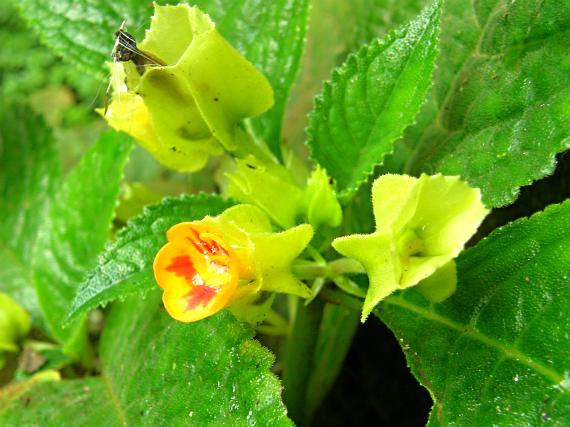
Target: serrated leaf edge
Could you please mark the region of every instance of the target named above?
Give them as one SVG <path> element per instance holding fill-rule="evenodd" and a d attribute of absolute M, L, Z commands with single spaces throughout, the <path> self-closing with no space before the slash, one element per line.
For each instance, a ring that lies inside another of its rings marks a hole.
<path fill-rule="evenodd" d="M 170 205 L 186 201 L 203 202 L 213 198 L 223 201 L 227 201 L 231 203 L 231 200 L 225 199 L 216 194 L 210 194 L 203 192 L 196 195 L 189 195 L 185 194 L 175 197 L 165 197 L 158 203 L 144 207 L 141 213 L 128 220 L 126 226 L 117 232 L 116 237 L 113 241 L 108 242 L 98 258 L 97 263 L 93 269 L 87 273 L 84 280 L 77 286 L 78 291 L 88 284 L 93 276 L 99 275 L 101 266 L 107 263 L 110 259 L 112 252 L 123 247 L 133 240 L 128 240 L 119 244 L 120 239 L 132 232 L 132 229 L 144 226 L 145 218 L 153 214 L 154 211 L 166 208 Z M 138 294 L 145 297 L 152 288 L 138 288 L 129 290 L 124 295 L 118 296 L 111 296 L 95 302 L 93 297 L 75 308 L 76 297 L 72 302 L 72 305 L 64 322 L 64 327 L 68 325 L 83 313 L 101 306 L 105 306 L 109 303 L 117 299 L 123 299 L 131 295 Z M 102 291 L 98 296 L 106 294 Z"/>
<path fill-rule="evenodd" d="M 347 74 L 349 70 L 365 57 L 369 50 L 377 48 L 383 50 L 391 45 L 398 39 L 405 37 L 410 27 L 415 20 L 399 28 L 391 31 L 382 38 L 376 38 L 369 43 L 362 46 L 355 52 L 349 54 L 345 61 L 339 66 L 332 70 L 331 77 L 323 82 L 321 92 L 314 97 L 312 110 L 309 114 L 309 123 L 305 129 L 305 132 L 308 137 L 305 143 L 309 151 L 309 157 L 313 163 L 319 164 L 313 153 L 313 148 L 310 142 L 314 137 L 315 131 L 313 124 L 313 118 L 316 113 L 321 110 L 326 102 L 331 100 L 333 88 L 336 80 Z M 340 201 L 344 204 L 348 202 L 356 193 L 360 187 L 366 182 L 373 173 L 375 168 L 382 165 L 386 156 L 393 154 L 395 142 L 401 139 L 406 129 L 416 123 L 416 118 L 426 101 L 433 84 L 433 79 L 425 92 L 424 98 L 412 122 L 402 127 L 399 132 L 399 136 L 395 138 L 392 144 L 392 149 L 384 153 L 381 159 L 376 163 L 371 166 L 370 170 L 362 173 L 360 178 L 355 181 L 352 186 L 341 190 L 338 194 Z M 443 7 L 442 2 L 436 0 L 436 3 L 423 9 L 416 19 L 427 13 L 430 7 L 433 9 L 430 15 L 430 20 L 434 14 L 440 13 L 440 20 Z M 432 77 L 437 67 L 437 57 L 439 54 L 439 43 L 436 44 L 436 55 L 431 73 Z M 436 40 L 439 41 L 440 26 L 437 28 Z M 320 165 L 325 169 L 325 165 Z"/>

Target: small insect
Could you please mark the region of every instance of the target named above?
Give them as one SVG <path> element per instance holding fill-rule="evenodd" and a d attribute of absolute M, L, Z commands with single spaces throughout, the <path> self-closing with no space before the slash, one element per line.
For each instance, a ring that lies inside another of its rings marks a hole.
<path fill-rule="evenodd" d="M 125 62 L 131 60 L 138 55 L 138 51 L 135 38 L 131 34 L 126 31 L 126 20 L 124 20 L 121 25 L 119 29 L 115 33 L 115 43 L 111 55 L 114 61 L 119 62 Z"/>
<path fill-rule="evenodd" d="M 166 64 L 159 59 L 138 49 L 136 39 L 131 34 L 126 31 L 126 20 L 124 20 L 119 28 L 115 33 L 115 43 L 111 55 L 114 63 L 132 61 L 136 66 L 138 72 L 142 76 L 147 66 L 165 66 Z M 107 88 L 105 96 L 105 105 L 104 112 L 107 113 L 108 107 L 109 95 L 112 85 L 112 78 Z"/>
<path fill-rule="evenodd" d="M 150 54 L 142 51 L 138 49 L 136 39 L 131 34 L 126 31 L 126 19 L 121 25 L 119 29 L 115 34 L 115 44 L 112 51 L 112 57 L 115 62 L 124 62 L 131 61 L 137 65 L 138 72 L 142 75 L 145 66 L 166 66 L 164 62 Z"/>

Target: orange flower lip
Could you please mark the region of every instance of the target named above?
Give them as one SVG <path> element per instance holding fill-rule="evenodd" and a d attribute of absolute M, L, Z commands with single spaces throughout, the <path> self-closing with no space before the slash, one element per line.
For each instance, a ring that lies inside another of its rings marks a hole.
<path fill-rule="evenodd" d="M 202 319 L 215 313 L 224 307 L 229 301 L 235 292 L 239 279 L 239 266 L 234 252 L 224 241 L 219 231 L 211 225 L 198 221 L 177 224 L 168 230 L 167 234 L 168 242 L 158 253 L 155 259 L 153 267 L 155 277 L 159 286 L 164 289 L 163 300 L 165 307 L 170 315 L 177 320 L 184 322 L 190 322 Z"/>
<path fill-rule="evenodd" d="M 187 256 L 177 256 L 172 259 L 172 263 L 166 267 L 166 270 L 174 273 L 179 276 L 184 277 L 187 281 L 191 282 L 194 277 L 197 273 L 192 263 L 190 258 Z"/>

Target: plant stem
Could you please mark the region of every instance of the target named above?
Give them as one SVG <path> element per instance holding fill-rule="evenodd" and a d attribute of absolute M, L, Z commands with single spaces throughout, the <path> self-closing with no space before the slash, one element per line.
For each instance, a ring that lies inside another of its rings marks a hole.
<path fill-rule="evenodd" d="M 293 263 L 292 268 L 293 274 L 297 277 L 302 280 L 321 278 L 327 278 L 331 279 L 344 274 L 354 274 L 365 273 L 364 267 L 357 261 L 350 258 L 341 258 L 324 264 L 319 262 L 315 262 L 304 260 L 298 260 Z"/>
<path fill-rule="evenodd" d="M 308 382 L 313 368 L 313 361 L 324 305 L 324 301 L 318 298 L 307 306 L 299 303 L 297 311 L 295 322 L 287 343 L 287 350 L 283 367 L 283 381 L 284 387 L 283 398 L 291 418 L 299 425 L 303 425 L 306 414 L 306 398 Z"/>
<path fill-rule="evenodd" d="M 305 406 L 305 423 L 310 426 L 315 413 L 330 390 L 337 378 L 353 340 L 354 335 L 359 324 L 360 316 L 360 310 L 356 311 L 343 306 L 332 304 L 326 304 L 324 309 L 318 337 L 313 358 L 313 368 L 308 382 Z"/>
<path fill-rule="evenodd" d="M 332 304 L 340 305 L 358 312 L 362 311 L 362 300 L 350 295 L 343 291 L 336 290 L 327 288 L 323 288 L 320 295 L 324 300 Z"/>
<path fill-rule="evenodd" d="M 340 258 L 327 264 L 331 273 L 329 277 L 333 277 L 346 274 L 362 274 L 366 273 L 366 271 L 361 263 L 351 258 Z"/>

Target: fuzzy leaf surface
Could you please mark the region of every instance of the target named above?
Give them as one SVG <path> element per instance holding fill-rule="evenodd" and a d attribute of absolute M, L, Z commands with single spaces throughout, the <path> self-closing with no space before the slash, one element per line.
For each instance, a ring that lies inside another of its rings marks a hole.
<path fill-rule="evenodd" d="M 419 17 L 408 25 L 385 37 L 361 48 L 356 54 L 351 55 L 343 65 L 335 70 L 330 81 L 325 83 L 322 94 L 316 98 L 314 111 L 311 116 L 308 133 L 312 158 L 324 168 L 336 180 L 341 196 L 352 196 L 377 165 L 382 163 L 384 156 L 392 152 L 394 142 L 401 137 L 405 128 L 412 123 L 424 100 L 431 83 L 431 77 L 435 64 L 442 3 L 437 0 L 434 6 L 426 8 Z"/>
<path fill-rule="evenodd" d="M 50 195 L 54 192 L 60 177 L 60 167 L 56 148 L 51 132 L 40 118 L 28 109 L 12 107 L 0 114 L 0 284 L 0 291 L 10 295 L 31 313 L 36 324 L 42 318 L 32 280 L 32 272 L 31 268 L 32 250 L 40 223 L 45 215 Z"/>
<path fill-rule="evenodd" d="M 517 197 L 519 188 L 554 171 L 556 154 L 570 147 L 570 123 L 567 119 L 570 113 L 570 45 L 566 42 L 570 36 L 570 1 L 557 2 L 534 0 L 511 2 L 497 1 L 481 1 L 468 4 L 460 0 L 446 1 L 442 22 L 440 51 L 432 95 L 419 116 L 418 123 L 410 132 L 408 144 L 416 148 L 407 166 L 409 172 L 442 173 L 448 175 L 460 175 L 474 186 L 481 188 L 485 203 L 491 207 L 507 205 Z"/>
<path fill-rule="evenodd" d="M 368 43 L 375 38 L 383 36 L 397 27 L 404 25 L 415 18 L 421 11 L 424 6 L 431 4 L 430 0 L 358 0 L 348 3 L 337 0 L 326 0 L 338 3 L 337 19 L 347 21 L 347 19 L 354 19 L 352 27 L 347 29 L 351 37 L 346 39 L 348 49 L 354 51 L 358 49 L 362 44 Z M 355 16 L 348 16 L 352 10 Z"/>
<path fill-rule="evenodd" d="M 34 283 L 42 311 L 51 332 L 56 339 L 66 345 L 76 338 L 81 328 L 80 322 L 64 329 L 62 325 L 78 285 L 89 269 L 95 265 L 97 256 L 102 249 L 109 236 L 110 227 L 117 202 L 124 167 L 133 144 L 125 139 L 123 135 L 109 132 L 103 135 L 97 143 L 91 147 L 65 179 L 60 187 L 54 195 L 48 212 L 38 231 L 38 236 L 33 256 Z"/>
<path fill-rule="evenodd" d="M 315 0 L 311 4 L 305 51 L 302 58 L 299 75 L 295 83 L 290 102 L 287 108 L 283 136 L 289 147 L 295 147 L 305 142 L 306 138 L 305 130 L 308 123 L 308 116 L 312 109 L 314 97 L 320 92 L 324 80 L 329 78 L 333 69 L 343 63 L 348 54 L 355 52 L 364 44 L 369 43 L 376 38 L 383 37 L 390 31 L 408 23 L 418 15 L 429 0 L 355 0 L 348 2 L 344 0 Z"/>
<path fill-rule="evenodd" d="M 482 425 L 564 425 L 570 413 L 570 393 L 568 356 L 570 349 L 567 333 L 570 328 L 570 315 L 567 308 L 570 303 L 570 200 L 560 205 L 553 205 L 530 218 L 517 221 L 497 230 L 458 258 L 458 290 L 451 298 L 440 304 L 431 304 L 413 289 L 390 297 L 376 313 L 394 332 L 406 354 L 408 363 L 417 379 L 430 390 L 435 402 L 428 425 L 469 425 L 475 420 Z"/>
<path fill-rule="evenodd" d="M 158 204 L 145 208 L 144 212 L 130 220 L 126 227 L 119 232 L 115 241 L 109 244 L 99 259 L 97 265 L 88 275 L 79 288 L 71 306 L 69 318 L 74 318 L 91 309 L 120 297 L 124 298 L 128 294 L 144 292 L 157 287 L 154 277 L 152 267 L 155 255 L 166 242 L 166 231 L 177 223 L 202 219 L 206 215 L 215 216 L 234 204 L 217 196 L 202 195 L 196 196 L 182 196 L 178 198 L 167 198 Z"/>
<path fill-rule="evenodd" d="M 159 426 L 168 420 L 168 425 L 177 426 L 187 425 L 206 426 L 216 425 L 239 426 L 253 425 L 292 426 L 280 398 L 281 387 L 278 380 L 270 371 L 273 361 L 272 354 L 252 338 L 253 332 L 225 311 L 199 322 L 187 324 L 174 321 L 164 310 L 160 301 L 160 292 L 155 291 L 145 299 L 136 296 L 114 306 L 103 333 L 101 344 L 102 376 L 57 382 L 40 382 L 19 393 L 13 390 L 0 397 L 0 425 L 35 425 L 39 422 L 44 426 L 80 425 L 85 426 Z"/>

